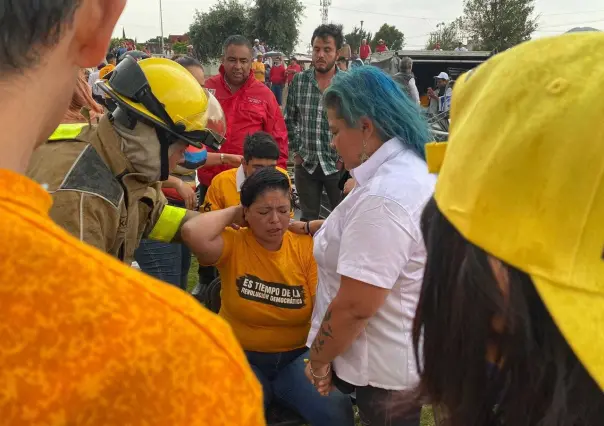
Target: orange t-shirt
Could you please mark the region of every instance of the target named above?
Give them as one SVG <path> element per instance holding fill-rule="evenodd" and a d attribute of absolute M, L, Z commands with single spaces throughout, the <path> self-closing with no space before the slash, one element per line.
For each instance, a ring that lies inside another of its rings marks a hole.
<path fill-rule="evenodd" d="M 171 425 L 265 425 L 261 389 L 228 325 L 178 290 L 144 275 L 74 238 L 53 223 L 47 214 L 53 200 L 36 182 L 6 170 L 0 170 L 0 257 L 3 263 L 0 272 L 0 423 L 13 426 L 26 425 Z"/>
<path fill-rule="evenodd" d="M 221 276 L 221 297 L 222 301 L 220 315 L 230 323 L 236 336 L 245 350 L 271 353 L 288 351 L 304 347 L 307 340 L 317 283 L 317 267 L 313 254 L 313 239 L 309 236 L 285 232 L 281 249 L 274 252 L 266 250 L 256 240 L 250 228 L 244 228 L 237 231 L 229 228 L 223 232 L 224 247 L 222 255 L 216 264 Z"/>

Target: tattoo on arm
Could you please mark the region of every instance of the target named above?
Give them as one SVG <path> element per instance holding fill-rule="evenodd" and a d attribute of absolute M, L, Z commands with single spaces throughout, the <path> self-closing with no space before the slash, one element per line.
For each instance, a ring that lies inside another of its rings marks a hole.
<path fill-rule="evenodd" d="M 330 323 L 332 315 L 331 309 L 326 312 L 326 313 L 319 331 L 312 345 L 311 349 L 317 354 L 321 353 L 323 351 L 326 339 L 333 339 L 333 331 Z"/>

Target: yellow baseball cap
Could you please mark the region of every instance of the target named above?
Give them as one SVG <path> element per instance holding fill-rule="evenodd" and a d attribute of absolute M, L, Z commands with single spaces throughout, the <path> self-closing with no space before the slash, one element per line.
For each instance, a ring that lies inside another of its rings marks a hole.
<path fill-rule="evenodd" d="M 582 363 L 599 385 L 604 390 L 604 33 L 578 33 L 528 42 L 494 57 L 476 69 L 457 80 L 452 99 L 450 137 L 434 195 L 439 209 L 465 238 L 492 255 L 530 275 L 541 297 L 560 330 Z M 437 161 L 441 159 L 436 145 L 432 147 Z"/>

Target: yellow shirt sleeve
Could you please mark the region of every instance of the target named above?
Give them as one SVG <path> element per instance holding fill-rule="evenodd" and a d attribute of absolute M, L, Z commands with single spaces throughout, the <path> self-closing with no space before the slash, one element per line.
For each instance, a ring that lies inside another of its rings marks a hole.
<path fill-rule="evenodd" d="M 239 231 L 229 227 L 224 230 L 221 235 L 223 239 L 223 249 L 220 258 L 214 264 L 208 265 L 200 263 L 201 266 L 220 266 L 229 261 L 232 255 L 233 251 Z"/>
<path fill-rule="evenodd" d="M 206 194 L 202 208 L 204 213 L 205 212 L 221 210 L 226 208 L 224 201 L 223 193 L 220 189 L 218 183 L 212 183 L 208 189 Z"/>

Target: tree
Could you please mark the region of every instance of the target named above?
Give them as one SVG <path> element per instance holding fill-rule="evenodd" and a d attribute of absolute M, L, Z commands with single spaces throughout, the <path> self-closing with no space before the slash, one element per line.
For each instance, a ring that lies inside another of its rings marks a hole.
<path fill-rule="evenodd" d="M 222 46 L 227 37 L 231 35 L 237 34 L 249 36 L 250 25 L 248 8 L 243 4 L 236 0 L 220 0 L 216 5 L 212 6 L 208 12 L 202 13 L 197 11 L 193 22 L 190 27 L 189 33 L 195 50 L 196 56 L 203 61 L 211 59 L 216 59 L 222 55 Z"/>
<path fill-rule="evenodd" d="M 371 42 L 372 38 L 372 33 L 365 30 L 361 30 L 360 28 L 355 26 L 352 31 L 344 36 L 346 41 L 350 46 L 353 53 L 358 53 L 362 40 L 365 39 Z"/>
<path fill-rule="evenodd" d="M 114 51 L 112 50 L 120 46 L 120 44 L 123 40 L 120 38 L 111 38 L 110 44 L 109 47 L 109 51 Z"/>
<path fill-rule="evenodd" d="M 473 38 L 477 39 L 482 50 L 500 52 L 522 42 L 529 40 L 537 27 L 537 17 L 533 16 L 535 0 L 466 0 L 464 6 L 465 17 L 467 24 L 467 29 Z"/>
<path fill-rule="evenodd" d="M 161 36 L 156 36 L 146 41 L 146 43 L 150 43 L 148 44 L 155 43 L 160 44 L 161 38 Z M 164 37 L 164 44 L 165 44 L 169 43 L 169 39 L 166 37 Z"/>
<path fill-rule="evenodd" d="M 266 42 L 272 49 L 281 51 L 286 54 L 292 53 L 299 39 L 299 26 L 301 22 L 302 14 L 305 8 L 300 0 L 256 0 L 255 5 L 251 7 L 249 12 L 250 24 L 250 35 Z"/>
<path fill-rule="evenodd" d="M 463 18 L 460 17 L 448 24 L 443 23 L 437 25 L 437 30 L 431 33 L 426 48 L 428 50 L 433 50 L 439 43 L 442 50 L 453 50 L 457 47 L 459 42 L 463 42 L 467 38 L 465 32 Z"/>
<path fill-rule="evenodd" d="M 179 42 L 177 42 L 172 45 L 172 49 L 175 54 L 187 54 L 187 47 L 188 47 L 187 43 Z"/>
<path fill-rule="evenodd" d="M 395 27 L 387 24 L 383 24 L 380 28 L 375 34 L 371 43 L 372 50 L 374 51 L 378 41 L 383 38 L 390 50 L 401 50 L 405 43 L 404 34 Z"/>

